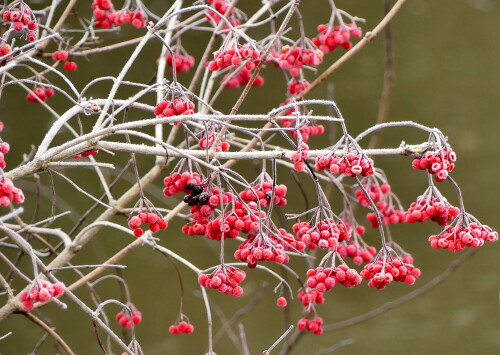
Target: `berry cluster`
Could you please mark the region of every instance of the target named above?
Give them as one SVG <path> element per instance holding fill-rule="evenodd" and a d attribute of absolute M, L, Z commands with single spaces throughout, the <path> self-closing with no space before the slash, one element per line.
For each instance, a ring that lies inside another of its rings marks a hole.
<path fill-rule="evenodd" d="M 95 150 L 95 149 L 93 150 L 88 150 L 81 153 L 77 154 L 73 156 L 74 159 L 78 159 L 82 157 L 86 157 L 96 155 L 99 153 L 99 150 Z"/>
<path fill-rule="evenodd" d="M 22 190 L 14 186 L 13 181 L 8 178 L 4 177 L 0 179 L 0 206 L 4 207 L 8 206 L 12 202 L 19 204 L 23 202 L 25 198 Z M 5 162 L 2 163 L 5 164 Z"/>
<path fill-rule="evenodd" d="M 202 178 L 198 172 L 190 173 L 189 172 L 179 173 L 176 172 L 171 175 L 164 178 L 164 183 L 165 187 L 163 192 L 165 196 L 173 196 L 181 192 L 188 194 L 192 194 L 194 189 L 201 189 L 200 185 L 202 181 Z"/>
<path fill-rule="evenodd" d="M 93 14 L 95 20 L 95 27 L 107 29 L 115 25 L 119 26 L 130 22 L 134 28 L 139 28 L 145 27 L 147 20 L 147 16 L 142 10 L 131 11 L 127 10 L 115 11 L 111 0 L 95 0 L 92 4 Z"/>
<path fill-rule="evenodd" d="M 271 56 L 275 57 L 279 64 L 279 68 L 290 71 L 289 72 L 293 77 L 297 77 L 301 68 L 306 65 L 315 67 L 322 63 L 323 57 L 323 52 L 319 50 L 315 49 L 309 49 L 297 47 L 291 47 L 286 45 L 282 47 L 281 53 L 274 52 Z"/>
<path fill-rule="evenodd" d="M 332 219 L 326 219 L 320 221 L 314 225 L 312 225 L 308 222 L 302 222 L 294 224 L 292 228 L 297 237 L 297 239 L 301 241 L 310 249 L 315 249 L 318 247 L 324 249 L 331 248 L 337 246 L 339 242 L 349 240 L 350 238 L 350 234 L 346 225 L 341 220 L 337 223 Z"/>
<path fill-rule="evenodd" d="M 384 201 L 378 201 L 376 204 L 377 209 L 380 213 L 383 225 L 397 224 L 405 222 L 405 212 L 395 207 L 394 207 L 392 203 L 388 203 Z M 379 225 L 376 214 L 372 212 L 367 214 L 366 218 L 371 224 L 372 228 L 378 228 Z"/>
<path fill-rule="evenodd" d="M 124 310 L 122 310 L 115 317 L 118 322 L 120 326 L 130 329 L 132 329 L 133 325 L 141 324 L 142 320 L 142 316 L 141 312 L 137 311 L 132 312 L 131 316 L 128 311 Z"/>
<path fill-rule="evenodd" d="M 398 258 L 395 258 L 390 261 L 388 260 L 384 261 L 379 259 L 376 263 L 367 264 L 361 272 L 361 277 L 364 279 L 369 280 L 368 285 L 371 287 L 379 289 L 384 289 L 386 285 L 393 281 L 400 282 L 404 282 L 409 285 L 413 285 L 421 273 L 419 269 L 414 267 L 411 263 L 406 263 Z"/>
<path fill-rule="evenodd" d="M 284 185 L 277 185 L 274 189 L 274 199 L 273 196 L 273 182 L 266 180 L 254 185 L 250 187 L 252 188 L 247 188 L 239 194 L 240 198 L 244 201 L 257 201 L 261 207 L 266 207 L 270 205 L 272 197 L 273 199 L 273 205 L 283 206 L 287 204 L 286 195 L 287 191 L 287 187 Z"/>
<path fill-rule="evenodd" d="M 314 290 L 309 289 L 311 288 L 306 288 L 306 291 L 302 291 L 298 293 L 298 297 L 299 301 L 301 301 L 304 306 L 307 307 L 313 304 L 319 304 L 317 305 L 323 304 L 325 300 L 322 292 L 321 292 Z"/>
<path fill-rule="evenodd" d="M 448 203 L 445 199 L 441 199 L 436 197 L 427 198 L 426 194 L 418 197 L 416 201 L 411 204 L 408 210 L 405 214 L 405 221 L 409 223 L 419 222 L 423 222 L 430 219 L 442 226 L 446 225 L 450 221 L 460 213 L 459 208 L 455 207 Z"/>
<path fill-rule="evenodd" d="M 307 142 L 311 136 L 319 135 L 323 134 L 325 130 L 323 125 L 314 125 L 312 126 L 306 125 L 298 129 L 292 130 L 291 129 L 290 133 L 296 140 L 300 134 L 302 142 Z M 285 118 L 280 120 L 280 122 L 284 128 L 295 128 L 295 119 Z M 294 114 L 290 114 L 291 117 Z"/>
<path fill-rule="evenodd" d="M 340 157 L 330 153 L 318 156 L 315 162 L 315 167 L 318 172 L 328 168 L 332 174 L 344 174 L 350 177 L 355 177 L 359 175 L 364 176 L 374 175 L 373 164 L 373 160 L 363 155 L 351 153 Z"/>
<path fill-rule="evenodd" d="M 46 100 L 54 95 L 54 90 L 51 88 L 46 88 L 40 87 L 35 89 L 28 93 L 26 97 L 26 101 L 33 103 L 40 103 L 40 101 L 45 102 L 46 102 Z"/>
<path fill-rule="evenodd" d="M 244 44 L 242 45 L 238 45 L 237 48 L 221 49 L 215 52 L 214 53 L 214 60 L 210 61 L 207 65 L 208 69 L 212 71 L 216 71 L 230 67 L 236 67 L 240 65 L 244 60 L 248 60 L 245 65 L 246 70 L 250 70 L 254 68 L 256 64 L 255 62 L 260 58 L 260 52 L 253 49 L 249 44 Z"/>
<path fill-rule="evenodd" d="M 130 218 L 128 222 L 128 226 L 133 230 L 135 236 L 138 237 L 142 236 L 144 232 L 140 225 L 144 224 L 149 224 L 148 229 L 153 233 L 157 232 L 157 231 L 166 229 L 168 226 L 168 222 L 162 218 L 158 214 L 149 212 L 142 212 L 137 215 Z"/>
<path fill-rule="evenodd" d="M 288 93 L 291 95 L 297 95 L 299 94 L 308 87 L 310 86 L 310 83 L 304 80 L 293 80 L 288 86 Z"/>
<path fill-rule="evenodd" d="M 68 52 L 64 50 L 59 50 L 61 51 L 57 51 L 53 52 L 52 57 L 53 60 L 56 61 L 65 61 L 69 58 L 69 54 Z"/>
<path fill-rule="evenodd" d="M 361 283 L 361 277 L 355 269 L 348 268 L 346 265 L 341 265 L 335 268 L 325 267 L 318 267 L 315 269 L 309 269 L 307 272 L 307 286 L 310 288 L 322 293 L 331 290 L 338 282 L 346 287 L 351 288 Z"/>
<path fill-rule="evenodd" d="M 76 63 L 77 62 L 69 61 L 69 60 L 65 62 L 63 68 L 67 71 L 76 71 L 78 67 Z"/>
<path fill-rule="evenodd" d="M 323 324 L 323 320 L 321 317 L 317 317 L 311 320 L 304 318 L 303 318 L 298 321 L 297 328 L 301 331 L 307 330 L 315 334 L 316 335 L 321 335 L 323 332 L 322 326 Z"/>
<path fill-rule="evenodd" d="M 243 289 L 239 284 L 245 280 L 246 274 L 244 271 L 230 266 L 221 266 L 209 275 L 201 274 L 198 279 L 199 284 L 202 286 L 213 289 L 217 289 L 218 291 L 227 295 L 232 295 L 236 297 L 239 297 L 243 295 Z"/>
<path fill-rule="evenodd" d="M 38 24 L 36 19 L 33 13 L 29 7 L 25 4 L 21 2 L 21 8 L 17 10 L 6 10 L 3 14 L 3 18 L 5 22 L 12 23 L 11 28 L 17 32 L 27 32 L 26 37 L 29 42 L 33 42 L 37 39 L 38 29 Z"/>
<path fill-rule="evenodd" d="M 183 99 L 179 98 L 172 101 L 164 99 L 160 101 L 154 109 L 154 112 L 157 117 L 167 117 L 183 115 L 189 115 L 194 114 L 194 110 L 195 106 L 193 102 L 188 99 Z"/>
<path fill-rule="evenodd" d="M 363 184 L 363 186 L 367 192 L 372 201 L 376 202 L 380 201 L 384 199 L 384 195 L 389 193 L 391 190 L 391 186 L 386 183 L 381 185 L 377 184 Z M 366 207 L 370 206 L 370 202 L 361 188 L 360 188 L 355 191 L 355 195 L 359 202 L 362 206 Z"/>
<path fill-rule="evenodd" d="M 217 132 L 212 131 L 208 131 L 204 133 L 203 134 L 203 138 L 200 139 L 198 143 L 200 148 L 208 150 L 213 146 L 216 140 L 217 136 Z M 216 152 L 225 152 L 229 151 L 230 147 L 229 143 L 221 140 L 218 144 L 216 148 Z"/>
<path fill-rule="evenodd" d="M 246 85 L 250 82 L 251 76 L 252 76 L 251 71 L 244 67 L 239 71 L 235 74 L 229 74 L 224 77 L 221 83 L 226 88 L 237 88 Z M 262 86 L 264 83 L 264 79 L 261 75 L 257 76 L 252 84 L 252 87 L 258 86 Z"/>
<path fill-rule="evenodd" d="M 355 241 L 353 241 L 348 244 L 341 244 L 337 247 L 337 251 L 339 255 L 343 258 L 348 257 L 352 258 L 355 265 L 360 265 L 364 262 L 368 263 L 372 261 L 376 253 L 375 247 L 371 246 L 367 246 L 359 243 Z"/>
<path fill-rule="evenodd" d="M 426 152 L 424 156 L 415 157 L 412 163 L 412 167 L 419 170 L 427 170 L 431 174 L 435 174 L 435 181 L 440 182 L 447 178 L 449 173 L 453 170 L 455 166 L 454 162 L 456 161 L 456 155 L 451 148 L 444 148 L 438 152 L 434 152 L 430 151 Z"/>
<path fill-rule="evenodd" d="M 40 281 L 42 282 L 37 282 L 32 286 L 30 290 L 26 291 L 22 291 L 19 296 L 24 311 L 30 311 L 34 308 L 34 303 L 37 302 L 43 303 L 47 302 L 52 298 L 58 298 L 63 294 L 65 289 L 65 285 L 61 282 L 52 283 L 48 281 Z"/>
<path fill-rule="evenodd" d="M 173 335 L 180 334 L 190 334 L 194 332 L 194 326 L 186 321 L 182 321 L 177 324 L 171 325 L 169 328 L 169 333 Z"/>
<path fill-rule="evenodd" d="M 167 54 L 166 59 L 166 61 L 167 65 L 171 66 L 173 71 L 174 59 L 175 61 L 175 68 L 177 73 L 182 72 L 187 72 L 194 66 L 195 62 L 195 58 L 189 55 L 184 55 L 176 53 L 174 53 L 173 59 L 171 54 Z"/>
<path fill-rule="evenodd" d="M 247 263 L 249 268 L 255 268 L 257 262 L 262 261 L 276 262 L 278 264 L 285 264 L 289 262 L 290 258 L 285 252 L 286 249 L 284 243 L 281 239 L 267 235 L 264 231 L 257 233 L 250 233 L 247 240 L 240 244 L 234 255 L 236 259 Z"/>
<path fill-rule="evenodd" d="M 303 143 L 301 143 L 296 152 L 292 153 L 291 158 L 292 162 L 294 162 L 294 168 L 295 170 L 300 172 L 304 170 L 304 163 L 307 159 L 309 156 L 309 148 L 307 144 Z"/>
<path fill-rule="evenodd" d="M 218 12 L 223 15 L 225 15 L 229 8 L 230 2 L 223 0 L 207 0 L 208 3 Z M 215 24 L 219 24 L 223 19 L 215 12 L 211 11 L 207 11 L 206 18 L 211 22 Z M 236 17 L 236 13 L 233 9 L 227 18 L 229 22 L 232 26 L 237 26 L 241 24 L 241 21 Z M 227 24 L 222 28 L 226 29 L 228 28 Z"/>
<path fill-rule="evenodd" d="M 325 54 L 329 52 L 335 51 L 337 47 L 342 46 L 346 51 L 353 47 L 350 41 L 351 36 L 355 38 L 360 38 L 362 35 L 362 30 L 354 24 L 350 24 L 340 27 L 338 26 L 333 28 L 323 24 L 318 26 L 318 36 L 312 39 L 313 43 Z"/>
<path fill-rule="evenodd" d="M 498 233 L 494 231 L 489 227 L 475 222 L 463 225 L 461 224 L 454 226 L 447 226 L 441 234 L 437 235 L 433 235 L 428 238 L 432 248 L 437 249 L 448 249 L 451 251 L 463 251 L 467 246 L 472 247 L 481 247 L 485 241 L 492 242 L 498 240 Z"/>

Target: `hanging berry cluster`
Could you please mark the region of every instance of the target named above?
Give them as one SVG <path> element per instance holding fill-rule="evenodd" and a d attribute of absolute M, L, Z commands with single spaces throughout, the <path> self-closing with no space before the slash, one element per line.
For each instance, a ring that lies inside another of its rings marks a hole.
<path fill-rule="evenodd" d="M 327 25 L 322 24 L 318 26 L 318 36 L 312 39 L 313 43 L 324 53 L 332 52 L 341 46 L 346 50 L 352 49 L 351 35 L 354 38 L 360 38 L 362 35 L 362 31 L 355 23 L 342 26 L 337 26 L 333 28 Z"/>
<path fill-rule="evenodd" d="M 52 283 L 49 281 L 35 281 L 35 282 L 28 291 L 22 291 L 19 295 L 19 299 L 22 303 L 23 311 L 32 311 L 35 302 L 46 303 L 51 299 L 60 297 L 64 293 L 65 289 L 65 285 L 61 282 Z"/>
<path fill-rule="evenodd" d="M 46 102 L 48 98 L 54 96 L 54 90 L 51 88 L 46 88 L 40 87 L 33 90 L 29 93 L 28 93 L 26 97 L 26 101 L 33 103 L 40 103 L 40 101 L 45 102 Z"/>
<path fill-rule="evenodd" d="M 124 309 L 118 313 L 117 314 L 115 318 L 118 322 L 121 327 L 126 327 L 124 328 L 132 329 L 133 325 L 141 324 L 142 320 L 142 313 L 136 310 L 132 311 L 132 312 L 131 316 L 128 311 Z"/>
<path fill-rule="evenodd" d="M 404 282 L 409 285 L 413 285 L 418 277 L 420 277 L 421 273 L 419 269 L 414 267 L 412 263 L 405 263 L 397 257 L 391 260 L 385 260 L 385 258 L 381 258 L 374 263 L 367 264 L 361 272 L 361 278 L 368 280 L 368 286 L 379 289 L 384 289 L 391 281 L 400 282 Z"/>
<path fill-rule="evenodd" d="M 241 270 L 234 267 L 224 265 L 219 267 L 210 274 L 201 274 L 198 279 L 199 284 L 202 286 L 213 289 L 217 289 L 218 291 L 227 295 L 232 295 L 236 297 L 239 297 L 243 295 L 243 289 L 239 284 L 245 280 L 246 276 L 245 272 Z"/>
<path fill-rule="evenodd" d="M 221 83 L 225 88 L 236 88 L 247 85 L 250 81 L 252 76 L 251 70 L 244 67 L 236 73 L 229 74 L 224 77 Z M 262 86 L 264 83 L 264 78 L 260 75 L 255 78 L 252 84 L 252 87 L 258 86 Z"/>
<path fill-rule="evenodd" d="M 161 217 L 161 216 L 156 213 L 148 212 L 142 212 L 137 215 L 130 218 L 128 222 L 128 226 L 132 229 L 135 236 L 139 237 L 143 235 L 144 231 L 141 227 L 141 225 L 146 224 L 148 225 L 148 229 L 153 233 L 166 229 L 168 226 L 168 222 Z"/>
<path fill-rule="evenodd" d="M 214 60 L 210 61 L 207 65 L 208 69 L 212 71 L 218 71 L 219 69 L 223 69 L 231 67 L 238 67 L 244 61 L 246 61 L 245 66 L 246 69 L 249 70 L 253 69 L 258 62 L 260 56 L 260 52 L 252 48 L 249 44 L 245 44 L 241 45 L 238 44 L 235 48 L 231 48 L 225 49 L 224 47 L 214 53 Z"/>
<path fill-rule="evenodd" d="M 283 206 L 287 204 L 286 196 L 287 188 L 285 185 L 278 185 L 273 188 L 273 183 L 272 178 L 265 172 L 260 175 L 252 185 L 251 188 L 247 188 L 239 194 L 240 198 L 244 201 L 253 201 L 258 202 L 261 207 L 266 207 L 270 205 L 271 201 L 274 205 Z"/>
<path fill-rule="evenodd" d="M 190 322 L 182 321 L 177 324 L 171 325 L 169 328 L 169 333 L 173 335 L 180 334 L 190 334 L 194 332 L 194 325 L 189 323 Z"/>
<path fill-rule="evenodd" d="M 11 27 L 14 31 L 19 32 L 23 32 L 26 34 L 26 38 L 29 42 L 33 42 L 37 39 L 38 33 L 38 23 L 35 16 L 29 6 L 25 2 L 20 2 L 18 8 L 17 6 L 11 7 L 7 10 L 3 12 L 3 20 L 8 23 L 11 23 Z"/>
<path fill-rule="evenodd" d="M 111 0 L 95 0 L 92 4 L 93 14 L 95 21 L 95 27 L 105 29 L 124 24 L 131 23 L 133 27 L 138 28 L 145 27 L 147 20 L 147 16 L 145 12 L 139 8 L 134 11 L 130 11 L 129 9 L 124 9 L 120 11 L 115 11 L 113 4 Z"/>

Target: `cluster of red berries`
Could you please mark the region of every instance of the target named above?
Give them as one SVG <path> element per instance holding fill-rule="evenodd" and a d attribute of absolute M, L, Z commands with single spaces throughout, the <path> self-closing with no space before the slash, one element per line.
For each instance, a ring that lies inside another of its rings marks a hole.
<path fill-rule="evenodd" d="M 194 114 L 194 110 L 195 106 L 193 102 L 188 99 L 183 99 L 179 98 L 172 101 L 164 99 L 160 101 L 154 109 L 154 114 L 158 117 L 168 117 L 184 115 L 189 115 Z M 178 125 L 178 122 L 173 123 Z"/>
<path fill-rule="evenodd" d="M 406 263 L 398 258 L 388 261 L 379 260 L 375 263 L 367 264 L 361 272 L 361 277 L 364 279 L 369 280 L 368 285 L 371 287 L 379 289 L 384 289 L 386 285 L 393 281 L 400 282 L 404 282 L 409 285 L 413 285 L 418 277 L 421 275 L 421 271 L 410 263 Z"/>
<path fill-rule="evenodd" d="M 340 157 L 332 154 L 321 155 L 316 158 L 315 165 L 316 170 L 321 171 L 328 168 L 332 174 L 344 174 L 350 177 L 355 177 L 359 175 L 364 176 L 374 175 L 373 164 L 373 160 L 364 156 L 357 155 L 353 153 L 349 153 L 345 156 Z"/>
<path fill-rule="evenodd" d="M 174 63 L 174 59 L 175 60 L 175 64 L 176 70 L 177 73 L 182 72 L 187 72 L 194 66 L 195 62 L 195 60 L 193 56 L 187 55 L 184 56 L 180 54 L 174 52 L 174 56 L 173 59 L 171 54 L 167 54 L 166 58 L 166 62 L 169 66 L 173 67 Z M 172 67 L 172 72 L 173 72 L 173 68 Z"/>
<path fill-rule="evenodd" d="M 376 248 L 372 246 L 360 245 L 357 241 L 353 241 L 348 244 L 341 244 L 337 247 L 337 251 L 339 255 L 343 258 L 348 257 L 352 258 L 355 265 L 361 265 L 363 262 L 368 263 L 372 261 L 376 253 Z"/>
<path fill-rule="evenodd" d="M 26 291 L 22 291 L 19 296 L 24 311 L 30 311 L 34 308 L 34 303 L 37 302 L 43 303 L 48 302 L 52 297 L 57 298 L 63 294 L 65 290 L 65 285 L 61 282 L 52 283 L 48 281 L 42 281 L 40 282 L 36 282 L 30 290 Z"/>
<path fill-rule="evenodd" d="M 6 154 L 10 151 L 10 147 L 9 143 L 5 142 L 1 142 L 0 145 L 0 169 L 5 169 L 6 165 L 5 158 L 5 154 Z M 0 122 L 1 126 L 0 133 L 3 129 L 3 124 L 4 123 Z"/>
<path fill-rule="evenodd" d="M 226 212 L 223 223 L 221 223 L 222 218 L 217 218 L 213 220 L 209 220 L 206 226 L 203 234 L 208 238 L 214 240 L 221 240 L 224 231 L 224 238 L 235 238 L 239 236 L 240 232 L 245 234 L 251 231 L 257 231 L 259 226 L 258 222 L 258 218 L 265 218 L 266 215 L 264 211 L 258 212 L 256 209 L 256 205 L 250 206 L 250 211 L 244 207 L 242 202 L 236 199 L 234 210 Z"/>
<path fill-rule="evenodd" d="M 255 268 L 258 261 L 263 261 L 275 262 L 278 264 L 285 264 L 289 262 L 290 258 L 285 252 L 285 247 L 283 241 L 277 238 L 273 238 L 263 232 L 257 233 L 250 233 L 247 240 L 240 244 L 234 255 L 236 259 L 247 263 L 249 268 Z"/>
<path fill-rule="evenodd" d="M 222 81 L 224 88 L 237 88 L 246 85 L 250 82 L 251 76 L 252 76 L 251 71 L 244 67 L 239 71 L 235 75 L 231 74 L 226 75 Z M 262 86 L 264 83 L 264 79 L 261 75 L 257 76 L 252 84 L 252 87 L 258 86 Z"/>
<path fill-rule="evenodd" d="M 362 35 L 362 30 L 354 24 L 349 24 L 345 26 L 332 28 L 323 24 L 318 26 L 318 36 L 312 39 L 313 43 L 325 54 L 329 52 L 335 51 L 337 47 L 342 46 L 346 51 L 353 47 L 350 41 L 351 36 L 355 38 L 360 38 Z"/>
<path fill-rule="evenodd" d="M 303 318 L 298 321 L 297 328 L 301 331 L 307 330 L 315 334 L 316 335 L 320 335 L 324 332 L 322 327 L 323 323 L 323 319 L 321 317 L 317 317 L 311 320 L 304 318 Z"/>
<path fill-rule="evenodd" d="M 254 184 L 251 188 L 247 188 L 239 194 L 240 198 L 244 201 L 257 201 L 261 207 L 267 207 L 271 203 L 271 199 L 273 196 L 273 181 L 265 181 L 259 184 L 255 185 Z M 287 204 L 286 195 L 287 191 L 287 187 L 284 185 L 277 185 L 274 190 L 274 195 L 273 204 L 280 206 L 283 206 Z"/>
<path fill-rule="evenodd" d="M 145 13 L 139 10 L 135 11 L 124 10 L 120 11 L 115 11 L 111 0 L 95 0 L 92 4 L 93 15 L 96 20 L 95 27 L 107 29 L 115 25 L 119 26 L 127 23 L 131 23 L 133 27 L 138 28 L 146 27 L 147 17 Z"/>
<path fill-rule="evenodd" d="M 291 158 L 292 162 L 294 162 L 294 168 L 295 170 L 300 172 L 304 170 L 304 163 L 307 159 L 309 156 L 309 148 L 307 144 L 303 143 L 301 143 L 296 152 L 292 153 Z"/>
<path fill-rule="evenodd" d="M 46 100 L 54 95 L 54 90 L 51 88 L 44 88 L 40 87 L 33 90 L 27 94 L 26 99 L 28 102 L 35 103 L 40 103 L 40 100 L 44 102 L 46 102 Z"/>
<path fill-rule="evenodd" d="M 486 225 L 482 225 L 478 223 L 473 222 L 467 225 L 447 226 L 441 234 L 437 235 L 433 235 L 428 238 L 432 248 L 437 249 L 448 249 L 451 251 L 463 251 L 467 246 L 472 247 L 481 247 L 485 241 L 492 242 L 498 240 L 498 233 L 494 231 Z"/>
<path fill-rule="evenodd" d="M 175 325 L 175 324 L 170 326 L 169 329 L 169 333 L 173 335 L 180 334 L 190 334 L 194 332 L 194 326 L 186 321 L 182 321 L 178 323 L 180 324 Z"/>
<path fill-rule="evenodd" d="M 227 1 L 221 0 L 207 0 L 208 3 L 211 4 L 216 11 L 223 15 L 225 15 L 228 10 L 230 5 Z M 216 12 L 211 11 L 207 11 L 206 18 L 211 22 L 215 24 L 219 24 L 222 19 Z M 229 22 L 232 26 L 237 26 L 241 24 L 240 20 L 236 18 L 234 9 L 227 18 Z M 226 29 L 228 28 L 227 24 L 222 28 Z"/>
<path fill-rule="evenodd" d="M 290 95 L 297 95 L 310 86 L 310 83 L 304 80 L 293 80 L 288 86 L 288 91 Z"/>
<path fill-rule="evenodd" d="M 256 64 L 255 63 L 260 57 L 260 52 L 254 49 L 248 44 L 238 45 L 238 48 L 221 49 L 214 53 L 214 60 L 210 61 L 207 65 L 208 69 L 212 71 L 216 71 L 220 69 L 224 69 L 230 67 L 236 67 L 240 65 L 244 60 L 249 60 L 245 63 L 245 67 L 248 71 L 254 68 Z"/>
<path fill-rule="evenodd" d="M 81 153 L 77 154 L 73 156 L 74 159 L 78 159 L 82 157 L 86 157 L 96 155 L 99 153 L 99 150 L 95 150 L 95 149 L 93 150 L 88 150 Z"/>
<path fill-rule="evenodd" d="M 30 42 L 34 42 L 37 37 L 38 28 L 38 24 L 35 17 L 30 9 L 26 7 L 25 9 L 21 10 L 6 10 L 3 14 L 3 19 L 7 22 L 12 24 L 12 29 L 17 32 L 27 31 L 27 40 Z"/>
<path fill-rule="evenodd" d="M 173 196 L 179 193 L 179 192 L 183 192 L 187 194 L 191 194 L 195 186 L 200 185 L 202 181 L 202 178 L 198 172 L 191 173 L 187 172 L 181 173 L 174 172 L 172 175 L 164 177 L 164 183 L 165 187 L 163 191 L 165 196 Z"/>
<path fill-rule="evenodd" d="M 137 311 L 132 312 L 131 316 L 128 311 L 124 310 L 122 310 L 115 317 L 118 322 L 120 326 L 130 329 L 132 329 L 133 325 L 141 324 L 142 320 L 142 316 L 141 312 Z"/>
<path fill-rule="evenodd" d="M 229 266 L 221 266 L 209 275 L 201 274 L 198 279 L 200 285 L 209 288 L 213 289 L 217 289 L 218 291 L 227 295 L 232 295 L 236 297 L 239 297 L 243 295 L 243 289 L 239 284 L 244 281 L 246 277 L 246 273 L 242 270 Z"/>
<path fill-rule="evenodd" d="M 405 222 L 405 212 L 395 208 L 393 205 L 388 203 L 384 201 L 380 201 L 376 203 L 377 209 L 380 213 L 383 225 L 397 224 Z M 367 214 L 366 218 L 371 224 L 372 228 L 378 228 L 379 226 L 378 220 L 376 214 L 372 212 Z"/>
<path fill-rule="evenodd" d="M 25 197 L 21 189 L 15 187 L 11 179 L 4 177 L 0 179 L 0 206 L 4 207 L 8 206 L 12 202 L 13 202 L 18 204 L 24 202 Z"/>
<path fill-rule="evenodd" d="M 200 139 L 198 143 L 200 148 L 208 150 L 213 146 L 216 140 L 217 136 L 217 132 L 211 131 L 209 131 L 203 134 L 203 138 Z M 229 143 L 221 140 L 218 144 L 216 148 L 216 152 L 225 152 L 229 151 L 230 147 Z"/>
<path fill-rule="evenodd" d="M 368 193 L 369 196 L 373 202 L 377 202 L 383 200 L 385 194 L 388 194 L 391 190 L 391 186 L 386 183 L 381 185 L 375 184 L 363 184 L 363 186 Z M 362 206 L 366 207 L 370 206 L 370 202 L 361 188 L 355 191 L 355 195 L 359 202 Z"/>
<path fill-rule="evenodd" d="M 68 60 L 69 56 L 68 52 L 64 50 L 59 50 L 61 51 L 55 51 L 52 55 L 52 59 L 56 61 L 66 61 L 63 66 L 64 70 L 69 71 L 73 71 L 77 70 L 78 67 L 76 63 L 70 60 Z"/>
<path fill-rule="evenodd" d="M 142 236 L 144 232 L 140 225 L 144 224 L 149 224 L 148 229 L 153 233 L 157 232 L 157 231 L 166 229 L 168 226 L 168 222 L 155 213 L 147 212 L 143 212 L 135 216 L 131 217 L 128 222 L 128 226 L 132 229 L 135 236 L 138 237 Z"/>
<path fill-rule="evenodd" d="M 450 221 L 460 213 L 459 208 L 453 206 L 446 201 L 446 200 L 433 197 L 429 199 L 424 195 L 417 198 L 417 200 L 411 204 L 409 209 L 405 214 L 405 221 L 409 223 L 419 222 L 423 222 L 430 219 L 442 226 L 446 225 Z"/>
<path fill-rule="evenodd" d="M 182 227 L 182 233 L 189 235 L 206 235 L 207 226 L 210 221 L 209 217 L 219 204 L 227 205 L 233 201 L 234 197 L 232 193 L 228 192 L 223 193 L 219 188 L 215 187 L 207 189 L 200 185 L 195 185 L 191 194 L 186 195 L 184 198 L 184 202 L 191 206 L 190 210 L 192 217 L 191 225 L 186 225 Z M 217 233 L 214 228 L 211 228 L 210 238 L 219 239 L 222 235 L 220 229 L 221 226 L 219 222 L 218 226 L 219 228 Z M 225 235 L 225 240 L 229 235 L 229 234 Z M 214 223 L 211 227 L 215 227 Z"/>
<path fill-rule="evenodd" d="M 0 45 L 0 57 L 3 57 L 7 55 L 12 52 L 12 49 L 10 45 L 6 43 Z M 10 56 L 0 62 L 0 66 L 1 66 L 5 65 L 8 61 L 12 59 L 12 56 Z"/>
<path fill-rule="evenodd" d="M 355 269 L 349 268 L 345 265 L 341 265 L 334 268 L 326 267 L 328 268 L 318 267 L 315 269 L 309 269 L 307 272 L 307 286 L 310 288 L 322 293 L 331 290 L 338 282 L 346 287 L 351 288 L 361 283 L 362 279 L 361 277 Z"/>
<path fill-rule="evenodd" d="M 297 77 L 301 68 L 305 65 L 307 65 L 315 67 L 322 63 L 323 57 L 323 53 L 319 50 L 302 48 L 298 47 L 292 47 L 285 45 L 282 49 L 281 53 L 274 52 L 270 54 L 278 61 L 278 65 L 280 69 L 288 70 L 293 77 Z"/>
<path fill-rule="evenodd" d="M 292 228 L 294 233 L 296 233 L 297 239 L 301 241 L 310 249 L 316 249 L 317 247 L 325 249 L 337 246 L 339 242 L 345 241 L 349 240 L 351 236 L 347 227 L 344 223 L 340 221 L 337 223 L 332 219 L 326 219 L 320 221 L 314 226 L 307 222 L 302 222 L 294 224 Z"/>
<path fill-rule="evenodd" d="M 449 173 L 453 170 L 455 166 L 454 162 L 456 161 L 456 155 L 451 148 L 444 148 L 439 152 L 434 152 L 430 151 L 426 152 L 424 156 L 415 157 L 412 163 L 412 167 L 419 170 L 427 170 L 431 174 L 435 174 L 435 181 L 440 182 L 447 178 Z"/>
<path fill-rule="evenodd" d="M 53 52 L 52 57 L 53 60 L 56 61 L 65 61 L 69 58 L 69 54 L 68 52 L 64 50 L 59 50 L 61 51 L 57 51 Z"/>
<path fill-rule="evenodd" d="M 207 219 L 211 215 L 212 208 L 208 206 L 203 207 L 195 214 L 191 225 L 187 225 L 183 226 L 182 230 L 184 234 L 193 235 L 205 235 L 208 239 L 221 240 L 222 236 L 222 229 L 224 232 L 224 238 L 234 238 L 238 236 L 240 232 L 245 234 L 251 231 L 257 231 L 259 228 L 258 218 L 265 218 L 265 211 L 258 212 L 256 203 L 249 203 L 247 209 L 240 200 L 235 200 L 233 210 L 226 212 L 223 225 L 221 227 L 221 217 L 214 220 Z"/>
<path fill-rule="evenodd" d="M 325 300 L 322 292 L 308 288 L 306 288 L 306 291 L 301 291 L 298 293 L 298 297 L 299 301 L 301 301 L 304 306 L 304 307 L 308 307 L 310 305 L 315 304 L 319 304 L 317 305 L 323 304 Z"/>
<path fill-rule="evenodd" d="M 325 130 L 323 125 L 319 125 L 307 126 L 307 125 L 299 129 L 291 130 L 290 134 L 296 139 L 300 136 L 303 142 L 307 142 L 311 136 L 319 135 L 323 134 Z M 281 119 L 280 122 L 284 128 L 295 128 L 295 119 Z"/>

